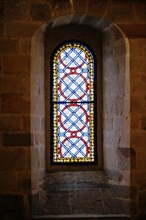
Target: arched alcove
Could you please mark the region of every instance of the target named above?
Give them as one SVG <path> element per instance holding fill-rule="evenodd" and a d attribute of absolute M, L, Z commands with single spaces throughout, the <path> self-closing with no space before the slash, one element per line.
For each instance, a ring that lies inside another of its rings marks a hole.
<path fill-rule="evenodd" d="M 78 216 L 83 215 L 88 216 L 109 215 L 113 214 L 128 215 L 130 214 L 130 129 L 130 117 L 129 112 L 130 108 L 129 85 L 129 51 L 128 40 L 124 34 L 115 24 L 93 16 L 72 14 L 72 15 L 63 16 L 53 19 L 39 28 L 34 34 L 32 38 L 31 65 L 31 131 L 32 135 L 31 162 L 32 192 L 32 211 L 33 215 L 59 215 Z M 92 27 L 96 31 L 102 33 L 102 61 L 103 97 L 103 170 L 98 171 L 66 172 L 46 173 L 45 162 L 45 112 L 45 52 L 44 37 L 46 30 L 52 29 L 61 26 L 67 26 L 72 24 L 82 25 Z"/>

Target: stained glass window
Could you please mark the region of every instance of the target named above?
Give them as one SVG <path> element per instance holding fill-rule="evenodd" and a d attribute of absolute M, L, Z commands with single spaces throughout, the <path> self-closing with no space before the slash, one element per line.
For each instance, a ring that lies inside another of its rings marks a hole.
<path fill-rule="evenodd" d="M 87 47 L 82 44 L 75 42 L 69 42 L 71 43 L 66 43 L 59 47 L 54 55 L 53 60 L 53 85 L 52 94 L 53 124 L 52 128 L 53 134 L 53 140 L 52 159 L 53 163 L 74 163 L 95 162 L 94 131 L 94 60 L 93 56 L 91 52 Z"/>

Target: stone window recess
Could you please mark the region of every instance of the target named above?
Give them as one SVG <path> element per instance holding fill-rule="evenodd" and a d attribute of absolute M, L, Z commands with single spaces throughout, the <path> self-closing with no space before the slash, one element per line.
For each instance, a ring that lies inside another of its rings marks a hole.
<path fill-rule="evenodd" d="M 76 189 L 77 199 L 79 195 L 84 202 L 84 192 L 81 190 L 86 190 L 87 194 L 91 195 L 91 184 L 93 187 L 92 192 L 97 191 L 97 187 L 103 189 L 102 185 L 107 189 L 103 191 L 102 203 L 105 206 L 98 210 L 98 206 L 94 207 L 88 196 L 88 203 L 91 204 L 90 211 L 94 210 L 94 214 L 113 213 L 118 213 L 116 208 L 112 207 L 112 211 L 105 205 L 108 200 L 108 205 L 112 203 L 117 204 L 122 208 L 118 212 L 120 214 L 129 214 L 131 206 L 124 203 L 128 202 L 121 195 L 119 200 L 119 195 L 112 197 L 113 192 L 110 192 L 110 186 L 119 187 L 125 190 L 126 186 L 129 193 L 130 179 L 130 155 L 129 151 L 130 143 L 130 120 L 129 111 L 130 107 L 129 67 L 129 47 L 127 38 L 119 28 L 111 22 L 102 20 L 92 16 L 80 15 L 69 15 L 56 18 L 40 27 L 36 32 L 32 38 L 31 75 L 31 131 L 33 135 L 33 144 L 31 156 L 32 172 L 32 193 L 34 196 L 33 205 L 38 204 L 40 214 L 52 214 L 53 206 L 48 209 L 45 205 L 49 204 L 58 194 L 58 203 L 63 189 L 67 189 L 66 201 L 69 205 L 67 214 L 75 213 L 90 214 L 86 208 L 88 204 L 84 204 L 83 210 L 78 210 L 79 206 L 75 206 L 78 202 L 72 196 L 72 191 Z M 51 132 L 50 119 L 50 108 L 44 103 L 50 104 L 50 85 L 51 81 L 49 77 L 51 70 L 49 65 L 54 48 L 62 42 L 66 41 L 67 39 L 72 40 L 78 39 L 91 47 L 95 53 L 96 61 L 96 74 L 98 79 L 96 83 L 97 95 L 97 126 L 97 149 L 98 161 L 97 165 L 88 166 L 81 166 L 80 169 L 76 166 L 70 169 L 75 171 L 73 173 L 67 172 L 61 172 L 69 169 L 66 164 L 63 169 L 58 166 L 51 166 L 50 155 L 51 141 L 50 136 Z M 49 193 L 48 189 L 51 189 L 51 182 L 57 183 L 57 188 L 60 192 Z M 68 181 L 74 183 L 71 188 L 66 188 Z M 39 129 L 36 125 L 36 118 L 40 120 Z M 62 214 L 58 204 L 56 212 Z M 84 185 L 83 181 L 92 176 L 89 180 Z M 54 173 L 50 174 L 50 171 L 58 171 L 57 175 Z M 125 196 L 130 199 L 130 193 Z M 34 212 L 37 214 L 37 206 Z M 79 187 L 83 184 L 83 188 Z M 115 190 L 114 192 L 120 192 Z"/>
<path fill-rule="evenodd" d="M 101 125 L 102 121 L 102 88 L 100 87 L 102 79 L 101 76 L 101 47 L 102 43 L 101 38 L 101 34 L 93 31 L 90 27 L 72 25 L 68 27 L 61 27 L 46 31 L 45 41 L 46 49 L 46 88 L 48 88 L 46 91 L 46 144 L 48 152 L 47 154 L 52 156 L 52 158 L 46 157 L 49 169 L 64 170 L 93 170 L 98 169 L 101 165 L 100 161 L 98 157 L 102 158 L 101 151 L 102 143 L 100 142 L 101 138 L 97 138 L 102 135 Z M 70 124 L 70 130 L 61 137 L 59 134 L 61 128 L 63 133 L 67 131 L 66 127 L 65 122 Z M 96 37 L 99 41 L 90 40 L 90 36 Z M 53 44 L 49 44 L 48 38 L 53 38 Z M 79 79 L 80 72 L 77 76 L 77 71 L 82 71 L 82 75 Z M 57 115 L 53 122 L 51 122 L 53 115 Z M 71 145 L 71 150 L 68 149 L 66 144 Z M 67 136 L 67 140 L 62 140 L 64 135 Z M 76 75 L 76 82 L 73 84 L 75 73 Z M 56 77 L 60 78 L 60 82 L 56 81 Z M 83 122 L 83 130 L 79 128 Z M 56 130 L 53 136 L 52 132 L 56 127 Z M 70 102 L 69 108 L 65 105 Z M 56 91 L 56 93 L 51 94 L 51 91 Z M 69 117 L 65 113 L 69 111 Z M 95 123 L 100 119 L 101 123 Z M 87 64 L 87 70 L 84 69 Z M 50 105 L 50 109 L 48 106 L 48 101 Z M 77 63 L 78 58 L 79 68 Z M 74 126 L 74 121 L 77 124 Z M 76 59 L 73 58 L 75 54 Z M 59 154 L 53 152 L 60 152 Z M 61 168 L 58 166 L 63 165 Z M 67 61 L 68 58 L 71 61 Z M 72 71 L 69 74 L 68 71 Z M 72 82 L 70 81 L 72 76 Z M 54 86 L 52 89 L 52 83 Z M 66 84 L 67 88 L 64 88 Z M 75 108 L 75 102 L 77 106 Z M 72 121 L 71 118 L 75 118 Z M 63 154 L 65 156 L 59 156 Z M 51 166 L 52 162 L 54 166 Z M 76 166 L 73 166 L 75 162 Z M 79 126 L 77 131 L 77 126 Z M 82 119 L 80 116 L 81 113 Z"/>

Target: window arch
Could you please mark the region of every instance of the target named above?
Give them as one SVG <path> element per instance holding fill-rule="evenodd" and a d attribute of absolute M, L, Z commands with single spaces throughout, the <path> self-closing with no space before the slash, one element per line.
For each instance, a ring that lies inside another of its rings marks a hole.
<path fill-rule="evenodd" d="M 45 40 L 46 64 L 46 119 L 46 124 L 47 166 L 49 170 L 96 170 L 101 167 L 102 159 L 101 149 L 102 147 L 102 123 L 100 123 L 102 116 L 102 101 L 101 56 L 102 38 L 100 33 L 95 33 L 93 29 L 87 26 L 70 25 L 68 28 L 62 26 L 62 27 L 53 28 L 48 35 L 46 30 Z M 48 39 L 52 35 L 52 45 L 49 44 Z M 48 104 L 48 100 L 51 100 L 49 107 Z M 80 70 L 82 74 L 78 73 Z"/>
<path fill-rule="evenodd" d="M 96 117 L 95 106 L 95 98 L 94 89 L 95 81 L 94 70 L 95 72 L 94 59 L 93 55 L 88 47 L 78 42 L 74 41 L 72 42 L 64 43 L 58 48 L 54 54 L 53 59 L 53 70 L 52 107 L 52 114 L 53 118 L 52 129 L 52 163 L 89 163 L 96 161 L 95 152 L 94 129 L 95 131 L 94 121 Z"/>

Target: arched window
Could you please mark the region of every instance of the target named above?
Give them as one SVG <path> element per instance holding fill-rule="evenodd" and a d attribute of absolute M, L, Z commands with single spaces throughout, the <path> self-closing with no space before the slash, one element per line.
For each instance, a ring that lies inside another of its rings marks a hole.
<path fill-rule="evenodd" d="M 47 150 L 46 157 L 47 170 L 58 170 L 96 170 L 102 167 L 102 89 L 101 58 L 102 38 L 101 34 L 97 32 L 95 34 L 94 29 L 87 26 L 70 25 L 67 29 L 65 26 L 54 28 L 48 32 L 46 30 L 45 41 L 46 71 L 45 83 L 46 87 L 46 147 Z M 52 39 L 51 44 L 47 39 Z"/>
<path fill-rule="evenodd" d="M 52 163 L 92 163 L 96 161 L 95 152 L 94 122 L 96 117 L 95 106 L 95 94 L 94 89 L 95 81 L 94 68 L 95 70 L 94 61 L 94 57 L 89 48 L 81 43 L 77 42 L 70 42 L 64 43 L 55 51 L 53 58 L 53 69 L 52 104 L 52 116 L 53 121 L 52 126 Z"/>

